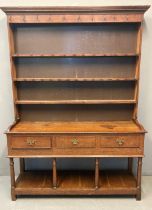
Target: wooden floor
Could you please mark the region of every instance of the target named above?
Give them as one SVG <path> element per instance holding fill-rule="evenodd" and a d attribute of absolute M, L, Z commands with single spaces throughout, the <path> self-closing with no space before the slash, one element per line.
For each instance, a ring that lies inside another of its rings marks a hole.
<path fill-rule="evenodd" d="M 11 132 L 36 132 L 61 133 L 65 133 L 78 132 L 83 133 L 87 132 L 87 133 L 91 132 L 95 133 L 95 132 L 99 133 L 110 132 L 122 132 L 122 133 L 127 131 L 128 133 L 131 132 L 143 132 L 143 130 L 140 126 L 140 125 L 133 121 L 110 121 L 90 122 L 36 122 L 20 121 L 22 122 L 18 122 L 11 130 Z"/>
<path fill-rule="evenodd" d="M 52 176 L 51 171 L 36 172 L 32 172 L 28 171 L 21 174 L 19 176 L 16 183 L 16 188 L 15 190 L 16 194 L 23 195 L 29 194 L 40 195 L 48 194 L 53 195 L 59 194 L 62 195 L 92 195 L 121 194 L 128 194 L 132 195 L 136 194 L 136 180 L 134 176 L 126 171 L 100 171 L 99 186 L 98 190 L 95 188 L 94 177 L 94 171 L 86 171 L 58 171 L 58 177 L 57 188 L 53 190 L 52 183 Z"/>

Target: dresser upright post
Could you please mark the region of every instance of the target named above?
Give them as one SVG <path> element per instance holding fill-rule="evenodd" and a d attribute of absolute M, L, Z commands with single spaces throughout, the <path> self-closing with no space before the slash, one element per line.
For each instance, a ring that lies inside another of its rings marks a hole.
<path fill-rule="evenodd" d="M 95 187 L 96 189 L 99 188 L 99 158 L 96 158 L 95 161 Z"/>
<path fill-rule="evenodd" d="M 20 173 L 23 173 L 25 170 L 25 159 L 24 158 L 20 158 Z"/>
<path fill-rule="evenodd" d="M 141 200 L 141 183 L 142 169 L 142 157 L 138 157 L 137 173 L 137 191 L 136 200 Z"/>
<path fill-rule="evenodd" d="M 57 175 L 56 162 L 56 158 L 53 158 L 53 188 L 56 189 L 57 187 Z"/>
<path fill-rule="evenodd" d="M 130 174 L 132 174 L 133 166 L 133 158 L 129 157 L 128 160 L 128 170 Z"/>
<path fill-rule="evenodd" d="M 11 195 L 12 201 L 15 201 L 16 200 L 15 187 L 15 175 L 14 166 L 14 162 L 13 158 L 10 158 L 10 169 L 11 183 Z"/>

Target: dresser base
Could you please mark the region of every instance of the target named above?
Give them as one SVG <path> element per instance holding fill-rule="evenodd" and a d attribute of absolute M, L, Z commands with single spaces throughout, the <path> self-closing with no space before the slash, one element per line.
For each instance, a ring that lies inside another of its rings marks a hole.
<path fill-rule="evenodd" d="M 129 195 L 136 196 L 136 199 L 139 200 L 141 199 L 141 159 L 143 158 L 138 158 L 137 179 L 130 170 L 130 165 L 131 159 L 129 158 L 128 166 L 128 170 L 100 170 L 98 174 L 98 182 L 97 178 L 96 170 L 58 170 L 54 169 L 47 171 L 27 171 L 23 170 L 23 159 L 21 159 L 21 171 L 17 179 L 15 181 L 15 176 L 13 162 L 13 158 L 10 158 L 12 190 L 11 189 L 12 196 L 12 200 L 16 200 L 17 195 L 83 195 L 87 196 L 96 195 Z M 56 176 L 56 180 L 54 180 L 54 175 Z"/>

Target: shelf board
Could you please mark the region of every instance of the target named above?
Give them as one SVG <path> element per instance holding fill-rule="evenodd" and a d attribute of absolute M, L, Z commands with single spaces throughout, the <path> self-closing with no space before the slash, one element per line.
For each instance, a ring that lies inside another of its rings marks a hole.
<path fill-rule="evenodd" d="M 31 194 L 39 195 L 48 194 L 53 195 L 57 194 L 72 195 L 70 194 L 76 195 L 85 194 L 87 193 L 91 195 L 104 195 L 117 194 L 117 195 L 121 194 L 125 194 L 136 195 L 136 181 L 135 177 L 131 174 L 124 170 L 118 171 L 114 170 L 110 171 L 104 171 L 104 170 L 100 172 L 99 181 L 99 187 L 97 190 L 95 187 L 95 181 L 94 183 L 95 178 L 94 171 L 79 170 L 81 171 L 57 171 L 58 177 L 57 184 L 57 188 L 55 189 L 52 188 L 52 172 L 46 171 L 27 171 L 19 175 L 19 177 L 17 178 L 15 191 L 17 195 L 22 194 L 22 195 Z"/>
<path fill-rule="evenodd" d="M 64 82 L 69 81 L 95 81 L 93 82 L 100 81 L 135 81 L 138 79 L 132 78 L 17 78 L 13 79 L 13 81 L 18 82 L 42 82 L 40 81 L 44 82 L 42 81 L 46 82 L 44 81 L 48 82 L 47 81 L 57 82 L 60 81 L 58 82 L 63 81 L 63 82 L 66 81 Z"/>
<path fill-rule="evenodd" d="M 11 56 L 15 58 L 22 57 L 26 57 L 24 58 L 29 57 L 103 57 L 110 56 L 108 57 L 113 56 L 111 57 L 118 56 L 138 56 L 138 53 L 99 53 L 95 54 L 91 53 L 78 53 L 72 54 L 74 53 L 64 54 L 30 54 L 26 53 L 28 54 L 14 54 Z"/>
<path fill-rule="evenodd" d="M 19 175 L 16 181 L 16 187 L 20 189 L 24 188 L 28 189 L 32 188 L 37 189 L 35 188 L 39 189 L 40 187 L 40 189 L 49 187 L 49 188 L 53 186 L 52 179 L 52 175 L 51 171 L 47 171 L 43 170 L 45 171 L 41 170 L 43 171 L 27 171 L 22 174 Z"/>
<path fill-rule="evenodd" d="M 18 104 L 135 104 L 136 102 L 136 100 L 16 100 L 15 103 Z"/>

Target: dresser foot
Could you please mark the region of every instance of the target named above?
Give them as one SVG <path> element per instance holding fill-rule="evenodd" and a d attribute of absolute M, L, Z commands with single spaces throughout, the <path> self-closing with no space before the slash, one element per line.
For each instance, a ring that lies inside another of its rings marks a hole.
<path fill-rule="evenodd" d="M 139 201 L 141 200 L 141 191 L 140 189 L 136 196 L 136 200 Z"/>
<path fill-rule="evenodd" d="M 11 197 L 12 201 L 16 201 L 16 197 L 17 199 L 15 192 L 14 193 L 14 188 L 12 188 L 11 191 Z"/>

